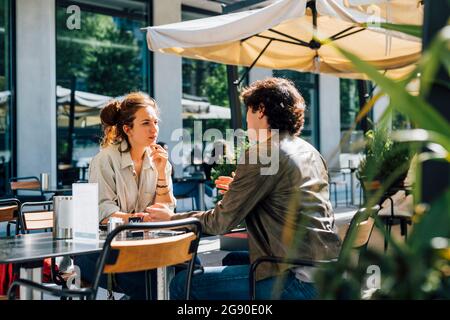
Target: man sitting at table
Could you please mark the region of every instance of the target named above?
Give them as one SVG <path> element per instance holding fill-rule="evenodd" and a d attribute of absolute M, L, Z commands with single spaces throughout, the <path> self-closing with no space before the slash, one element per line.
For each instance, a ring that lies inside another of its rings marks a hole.
<path fill-rule="evenodd" d="M 291 81 L 279 78 L 269 78 L 254 83 L 243 91 L 242 97 L 247 109 L 247 123 L 249 140 L 254 143 L 239 162 L 234 178 L 223 198 L 213 209 L 203 212 L 191 212 L 175 214 L 164 204 L 155 204 L 145 210 L 150 214 L 145 217 L 146 221 L 159 221 L 195 217 L 200 220 L 205 232 L 211 234 L 223 234 L 229 231 L 245 220 L 249 238 L 249 253 L 251 262 L 262 256 L 276 256 L 317 260 L 337 257 L 341 244 L 337 234 L 329 196 L 327 168 L 324 160 L 316 149 L 304 140 L 298 137 L 304 124 L 304 100 Z M 289 266 L 264 263 L 258 269 L 257 276 L 256 295 L 257 299 L 313 299 L 317 294 L 313 280 L 314 268 Z M 205 267 L 203 274 L 192 277 L 192 299 L 249 299 L 249 264 L 215 267 Z M 180 272 L 171 283 L 171 297 L 175 299 L 183 299 L 185 272 Z M 270 161 L 264 161 L 262 155 L 269 155 Z"/>

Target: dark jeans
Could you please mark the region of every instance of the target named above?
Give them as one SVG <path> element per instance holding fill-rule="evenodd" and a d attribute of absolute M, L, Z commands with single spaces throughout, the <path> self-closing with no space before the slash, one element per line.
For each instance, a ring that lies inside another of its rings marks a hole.
<path fill-rule="evenodd" d="M 125 273 L 115 274 L 114 277 L 115 281 L 113 289 L 116 292 L 123 293 L 130 297 L 131 300 L 146 300 L 145 285 L 145 272 L 131 272 L 129 273 Z M 96 264 L 100 254 L 90 254 L 88 255 L 76 256 L 74 260 L 75 265 L 79 266 L 81 273 L 81 279 L 86 282 L 93 283 L 94 278 L 96 271 Z M 156 270 L 152 270 L 150 273 L 151 277 L 151 288 L 152 300 L 156 300 L 157 295 L 156 278 Z M 107 289 L 107 274 L 102 274 L 99 285 L 102 288 Z M 184 269 L 176 267 L 174 272 L 176 273 Z M 195 264 L 199 265 L 200 261 L 197 256 Z"/>
<path fill-rule="evenodd" d="M 223 263 L 228 265 L 217 267 L 204 267 L 204 273 L 192 278 L 191 298 L 195 300 L 247 300 L 250 298 L 249 281 L 249 259 L 248 252 L 243 251 L 241 252 L 233 252 L 224 258 Z M 314 284 L 303 282 L 297 279 L 292 271 L 287 271 L 281 275 L 261 280 L 256 282 L 256 298 L 261 299 L 306 300 L 315 298 L 317 294 Z M 170 293 L 171 299 L 178 300 L 184 299 L 184 287 L 186 272 L 182 271 L 175 276 L 170 285 Z"/>
<path fill-rule="evenodd" d="M 249 265 L 250 263 L 249 252 L 247 251 L 235 251 L 231 252 L 223 258 L 222 263 L 223 266 L 242 265 Z"/>

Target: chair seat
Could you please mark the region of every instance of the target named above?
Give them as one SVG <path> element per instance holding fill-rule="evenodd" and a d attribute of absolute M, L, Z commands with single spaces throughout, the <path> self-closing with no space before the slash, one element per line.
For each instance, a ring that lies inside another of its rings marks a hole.
<path fill-rule="evenodd" d="M 14 219 L 15 218 L 14 213 L 18 208 L 18 206 L 16 205 L 10 205 L 8 206 L 1 206 L 0 209 L 0 220 L 1 222 L 5 221 L 9 221 Z"/>
<path fill-rule="evenodd" d="M 45 196 L 41 195 L 18 195 L 14 196 L 22 203 L 29 202 L 36 202 L 45 201 L 47 200 Z"/>
<path fill-rule="evenodd" d="M 378 216 L 382 218 L 385 218 L 393 216 L 395 218 L 407 218 L 411 219 L 412 217 L 412 213 L 408 211 L 404 210 L 394 209 L 394 213 L 392 216 L 390 208 L 384 208 L 379 211 Z"/>

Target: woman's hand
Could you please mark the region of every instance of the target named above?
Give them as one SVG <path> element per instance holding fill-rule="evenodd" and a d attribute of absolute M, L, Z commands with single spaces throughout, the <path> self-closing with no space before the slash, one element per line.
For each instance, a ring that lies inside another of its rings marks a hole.
<path fill-rule="evenodd" d="M 215 184 L 217 189 L 219 190 L 219 194 L 225 194 L 229 189 L 229 185 L 234 179 L 235 174 L 233 171 L 231 177 L 227 176 L 219 176 L 219 178 L 215 180 Z"/>
<path fill-rule="evenodd" d="M 158 172 L 159 176 L 165 177 L 165 173 L 168 160 L 168 154 L 166 150 L 164 148 L 157 144 L 150 146 L 151 152 L 150 156 L 152 159 L 155 165 Z"/>
<path fill-rule="evenodd" d="M 149 214 L 146 217 L 144 221 L 148 222 L 169 221 L 174 214 L 169 208 L 168 205 L 160 203 L 156 203 L 146 208 L 145 212 Z"/>
<path fill-rule="evenodd" d="M 143 222 L 146 222 L 146 220 L 149 214 L 146 212 L 137 212 L 139 213 L 135 213 L 134 212 L 133 217 L 137 217 L 141 218 Z"/>

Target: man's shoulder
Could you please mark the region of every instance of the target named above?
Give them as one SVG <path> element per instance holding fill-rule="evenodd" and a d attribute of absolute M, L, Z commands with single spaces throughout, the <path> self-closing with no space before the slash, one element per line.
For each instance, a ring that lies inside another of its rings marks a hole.
<path fill-rule="evenodd" d="M 299 137 L 295 136 L 288 136 L 280 139 L 279 144 L 279 152 L 281 157 L 288 157 L 291 155 L 306 153 L 320 154 L 315 147 L 305 140 Z"/>

